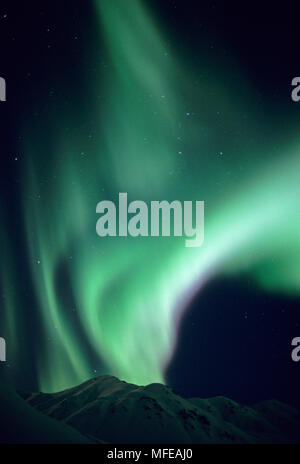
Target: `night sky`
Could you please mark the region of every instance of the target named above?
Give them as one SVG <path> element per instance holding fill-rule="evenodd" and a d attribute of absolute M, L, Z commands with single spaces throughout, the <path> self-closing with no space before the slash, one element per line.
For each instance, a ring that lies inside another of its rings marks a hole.
<path fill-rule="evenodd" d="M 247 403 L 273 398 L 300 406 L 298 391 L 300 364 L 291 361 L 291 340 L 300 335 L 300 217 L 299 200 L 300 138 L 299 133 L 300 105 L 291 100 L 291 80 L 300 74 L 297 10 L 273 4 L 242 3 L 163 0 L 101 1 L 0 2 L 1 76 L 7 80 L 7 102 L 0 104 L 1 130 L 1 283 L 0 336 L 6 337 L 8 361 L 4 367 L 16 388 L 56 392 L 101 374 L 111 374 L 133 383 L 165 382 L 184 396 L 225 396 Z M 99 238 L 96 234 L 96 204 L 103 199 L 117 201 L 118 192 L 128 192 L 129 200 L 205 200 L 205 242 L 202 248 L 186 249 L 182 238 Z"/>

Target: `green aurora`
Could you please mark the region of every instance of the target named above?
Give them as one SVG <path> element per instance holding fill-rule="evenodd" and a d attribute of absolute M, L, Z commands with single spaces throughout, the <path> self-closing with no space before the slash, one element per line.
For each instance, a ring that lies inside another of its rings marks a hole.
<path fill-rule="evenodd" d="M 36 363 L 41 391 L 53 392 L 79 383 L 91 377 L 95 368 L 88 351 L 95 353 L 104 372 L 137 384 L 164 382 L 164 373 L 174 351 L 178 326 L 190 299 L 209 279 L 216 275 L 248 273 L 267 291 L 290 294 L 299 292 L 300 225 L 299 202 L 300 141 L 294 126 L 285 138 L 273 133 L 256 101 L 255 90 L 234 61 L 228 58 L 227 67 L 233 71 L 227 80 L 221 79 L 216 65 L 212 66 L 208 58 L 183 58 L 161 22 L 142 0 L 94 0 L 94 7 L 98 22 L 97 43 L 89 53 L 97 69 L 88 76 L 89 86 L 99 89 L 99 99 L 74 108 L 72 112 L 64 114 L 55 108 L 37 128 L 26 127 L 26 141 L 23 152 L 28 164 L 23 177 L 23 207 L 28 249 L 27 257 L 38 302 L 44 340 Z M 205 200 L 205 242 L 201 248 L 184 248 L 184 237 L 99 238 L 96 233 L 96 204 L 103 199 L 117 201 L 118 192 L 128 192 L 128 200 Z M 15 340 L 13 358 L 18 359 L 16 323 L 20 299 L 9 286 L 14 268 L 13 264 L 4 272 L 6 280 L 6 321 L 11 340 Z M 85 120 L 93 120 L 93 127 L 87 143 Z M 97 58 L 97 45 L 101 48 L 107 59 Z"/>

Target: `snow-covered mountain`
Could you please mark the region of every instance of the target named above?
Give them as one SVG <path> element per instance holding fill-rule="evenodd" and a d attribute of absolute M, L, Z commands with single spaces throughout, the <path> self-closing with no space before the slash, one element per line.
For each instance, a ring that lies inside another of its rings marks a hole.
<path fill-rule="evenodd" d="M 130 384 L 111 376 L 100 376 L 73 388 L 55 394 L 35 393 L 24 396 L 29 404 L 44 414 L 71 426 L 90 439 L 112 443 L 275 443 L 300 442 L 300 416 L 298 411 L 287 405 L 274 400 L 267 401 L 250 407 L 241 405 L 225 397 L 184 399 L 173 392 L 171 388 L 160 384 L 152 384 L 145 386 Z"/>

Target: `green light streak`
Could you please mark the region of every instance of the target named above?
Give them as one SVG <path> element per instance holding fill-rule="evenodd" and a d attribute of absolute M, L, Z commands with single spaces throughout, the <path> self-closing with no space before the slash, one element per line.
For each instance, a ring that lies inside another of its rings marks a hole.
<path fill-rule="evenodd" d="M 255 106 L 247 96 L 235 95 L 209 74 L 199 83 L 198 92 L 189 90 L 199 70 L 192 74 L 189 63 L 179 64 L 142 1 L 99 0 L 94 2 L 101 35 L 100 42 L 104 41 L 109 67 L 105 74 L 99 64 L 99 90 L 107 98 L 89 109 L 89 115 L 97 121 L 97 134 L 93 137 L 96 148 L 82 157 L 80 147 L 87 144 L 83 130 L 72 136 L 67 135 L 62 128 L 69 124 L 75 126 L 88 115 L 49 115 L 49 127 L 42 129 L 45 140 L 55 139 L 55 144 L 47 149 L 51 160 L 38 155 L 43 148 L 38 136 L 24 148 L 33 161 L 28 166 L 24 189 L 24 206 L 30 265 L 44 329 L 44 342 L 38 362 L 41 391 L 55 391 L 79 383 L 91 377 L 94 369 L 85 347 L 89 346 L 105 364 L 110 373 L 128 381 L 140 384 L 163 381 L 165 367 L 172 354 L 176 341 L 176 315 L 184 309 L 188 296 L 214 274 L 247 272 L 253 275 L 259 284 L 272 291 L 299 292 L 300 284 L 297 273 L 300 250 L 299 233 L 300 223 L 298 202 L 300 191 L 297 175 L 300 167 L 299 144 L 285 148 L 272 165 L 265 160 L 271 154 L 267 144 L 250 143 L 262 130 L 257 121 Z M 96 204 L 103 199 L 117 200 L 118 192 L 127 192 L 131 200 L 206 200 L 206 236 L 204 246 L 199 249 L 184 247 L 184 238 L 99 238 L 96 234 Z M 247 126 L 243 126 L 239 119 L 245 105 L 253 108 Z M 247 161 L 247 172 L 238 172 L 235 152 Z M 70 292 L 81 330 L 79 335 L 71 313 Z M 216 119 L 220 107 L 226 116 L 222 129 Z M 221 145 L 227 153 L 223 160 L 215 160 Z M 238 142 L 232 139 L 232 127 L 241 132 Z M 57 287 L 65 285 L 65 280 L 70 281 L 70 289 L 60 292 Z M 238 174 L 238 181 L 226 175 L 228 169 Z"/>

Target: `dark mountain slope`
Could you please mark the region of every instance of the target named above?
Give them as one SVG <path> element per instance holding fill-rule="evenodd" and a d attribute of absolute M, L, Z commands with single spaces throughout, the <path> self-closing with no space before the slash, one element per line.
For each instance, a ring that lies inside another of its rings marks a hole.
<path fill-rule="evenodd" d="M 46 415 L 70 425 L 87 436 L 113 443 L 275 443 L 300 442 L 300 417 L 298 411 L 282 403 L 275 401 L 264 402 L 252 407 L 244 406 L 222 397 L 206 399 L 185 399 L 175 394 L 170 388 L 160 384 L 151 384 L 147 386 L 138 386 L 124 382 L 110 376 L 102 376 L 86 382 L 76 387 L 54 394 L 34 393 L 26 397 L 29 404 Z"/>
<path fill-rule="evenodd" d="M 0 443 L 4 444 L 25 443 L 45 444 L 60 443 L 83 443 L 92 443 L 92 441 L 64 423 L 60 423 L 51 418 L 45 416 L 31 407 L 21 398 L 6 387 L 0 386 Z"/>

